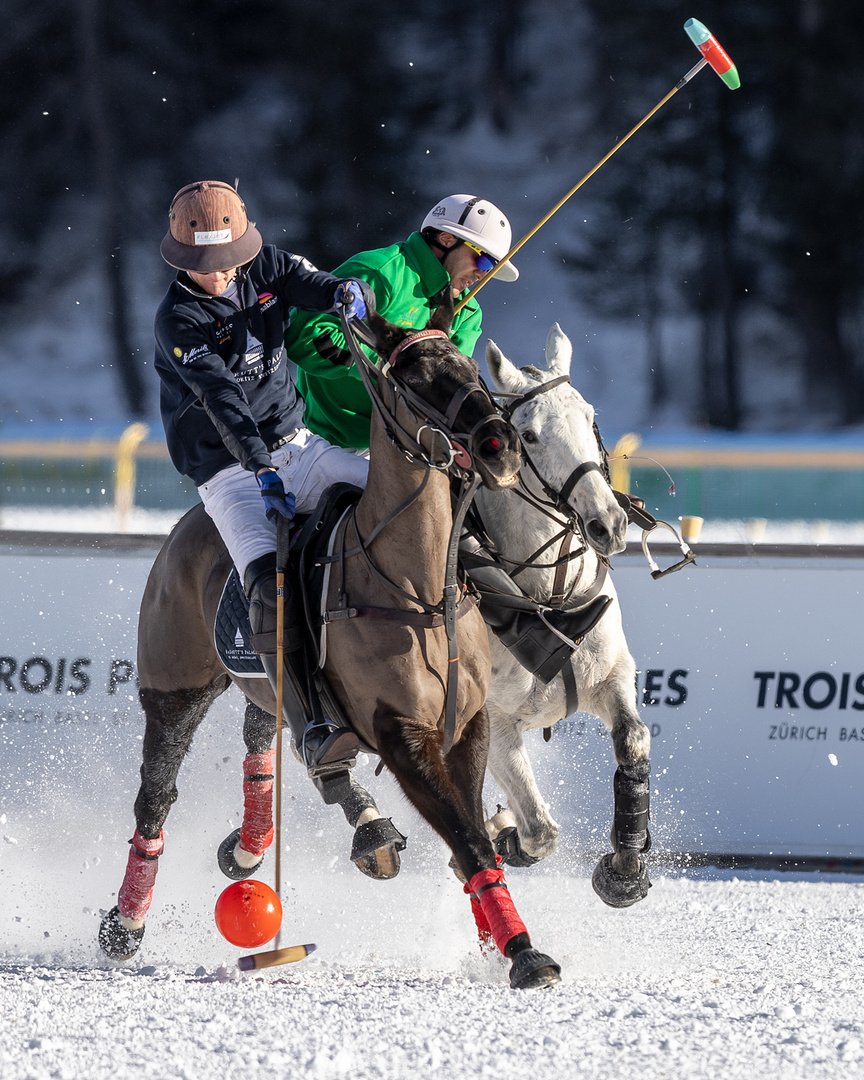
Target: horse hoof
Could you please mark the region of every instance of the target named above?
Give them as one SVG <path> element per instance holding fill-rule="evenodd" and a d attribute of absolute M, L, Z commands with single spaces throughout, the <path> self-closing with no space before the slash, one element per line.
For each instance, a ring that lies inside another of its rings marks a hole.
<path fill-rule="evenodd" d="M 261 867 L 264 856 L 254 865 L 250 867 L 243 867 L 237 862 L 234 852 L 240 837 L 239 827 L 223 840 L 219 846 L 217 853 L 218 864 L 223 874 L 233 880 L 243 880 L 255 874 Z"/>
<path fill-rule="evenodd" d="M 111 959 L 117 961 L 125 961 L 130 959 L 136 954 L 143 938 L 145 929 L 143 925 L 136 929 L 129 929 L 123 925 L 118 906 L 115 905 L 103 919 L 100 925 L 98 936 L 99 945 L 104 953 Z"/>
<path fill-rule="evenodd" d="M 516 867 L 527 867 L 536 864 L 539 859 L 527 853 L 522 847 L 517 828 L 512 825 L 501 830 L 496 837 L 494 843 L 496 855 L 500 856 L 504 864 Z"/>
<path fill-rule="evenodd" d="M 561 967 L 548 956 L 532 948 L 528 948 L 517 953 L 513 960 L 509 975 L 510 984 L 512 989 L 529 989 L 549 986 L 560 981 Z"/>
<path fill-rule="evenodd" d="M 380 817 L 356 827 L 352 846 L 351 859 L 361 872 L 375 879 L 384 880 L 395 877 L 400 871 L 400 859 L 399 852 L 406 848 L 406 839 L 393 825 L 391 819 Z"/>
<path fill-rule="evenodd" d="M 638 872 L 631 875 L 620 874 L 613 867 L 613 853 L 607 853 L 598 863 L 592 876 L 592 885 L 596 894 L 609 906 L 616 908 L 628 907 L 645 898 L 651 885 L 644 860 L 640 858 Z"/>

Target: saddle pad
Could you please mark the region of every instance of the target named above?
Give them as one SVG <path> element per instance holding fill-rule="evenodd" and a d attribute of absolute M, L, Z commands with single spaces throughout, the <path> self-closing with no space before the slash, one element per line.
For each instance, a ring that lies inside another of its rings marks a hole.
<path fill-rule="evenodd" d="M 246 678 L 267 678 L 260 659 L 250 644 L 251 633 L 248 615 L 249 603 L 242 589 L 236 569 L 232 569 L 224 588 L 218 605 L 214 628 L 214 639 L 219 657 L 230 674 Z"/>

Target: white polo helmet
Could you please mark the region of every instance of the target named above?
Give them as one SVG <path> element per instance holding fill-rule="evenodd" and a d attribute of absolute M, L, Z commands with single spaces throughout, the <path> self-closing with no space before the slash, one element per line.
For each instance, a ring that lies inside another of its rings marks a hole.
<path fill-rule="evenodd" d="M 498 262 L 509 252 L 512 240 L 512 230 L 507 217 L 493 204 L 487 200 L 467 194 L 457 194 L 441 199 L 426 216 L 421 227 L 421 232 L 427 228 L 450 233 L 473 244 Z M 517 280 L 520 272 L 509 260 L 495 274 L 499 280 L 511 282 Z"/>

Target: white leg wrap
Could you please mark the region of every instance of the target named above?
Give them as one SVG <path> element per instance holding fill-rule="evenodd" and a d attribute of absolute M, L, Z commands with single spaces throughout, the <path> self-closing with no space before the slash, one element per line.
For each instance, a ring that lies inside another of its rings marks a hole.
<path fill-rule="evenodd" d="M 234 857 L 238 865 L 245 869 L 250 869 L 258 865 L 263 857 L 263 854 L 259 855 L 255 855 L 243 849 L 238 841 L 234 849 Z"/>

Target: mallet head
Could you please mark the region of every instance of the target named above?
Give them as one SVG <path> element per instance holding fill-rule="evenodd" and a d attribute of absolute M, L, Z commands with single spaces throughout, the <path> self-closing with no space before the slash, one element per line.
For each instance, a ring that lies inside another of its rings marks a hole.
<path fill-rule="evenodd" d="M 740 79 L 735 65 L 714 36 L 700 21 L 690 18 L 684 25 L 685 31 L 713 69 L 730 89 L 740 88 Z"/>

